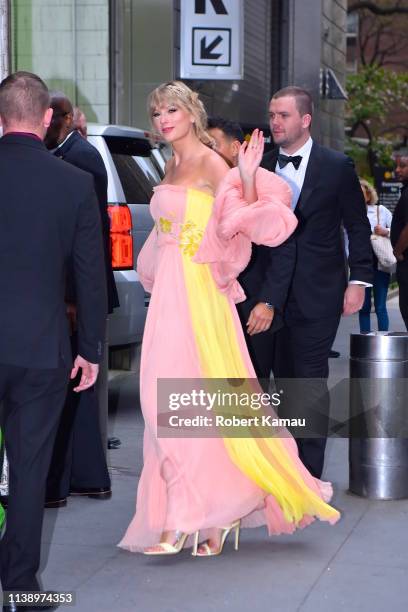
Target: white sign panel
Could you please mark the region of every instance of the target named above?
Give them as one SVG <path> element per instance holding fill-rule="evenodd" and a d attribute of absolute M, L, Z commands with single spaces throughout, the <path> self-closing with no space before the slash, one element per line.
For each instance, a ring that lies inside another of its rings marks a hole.
<path fill-rule="evenodd" d="M 181 23 L 180 74 L 181 78 L 194 79 L 243 79 L 243 0 L 181 0 Z"/>

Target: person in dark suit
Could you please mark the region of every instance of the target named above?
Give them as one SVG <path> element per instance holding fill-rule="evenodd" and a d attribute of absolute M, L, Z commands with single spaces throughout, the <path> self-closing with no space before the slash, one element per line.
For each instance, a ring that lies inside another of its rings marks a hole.
<path fill-rule="evenodd" d="M 316 436 L 297 440 L 301 459 L 314 476 L 320 477 L 323 469 L 328 413 L 327 379 L 329 353 L 336 334 L 341 314 L 350 315 L 360 310 L 364 299 L 364 289 L 372 283 L 372 261 L 369 226 L 362 192 L 352 161 L 342 153 L 323 147 L 312 140 L 310 135 L 313 107 L 311 96 L 306 90 L 296 87 L 288 87 L 277 92 L 272 98 L 269 108 L 271 133 L 278 148 L 264 155 L 262 166 L 280 175 L 291 186 L 293 194 L 292 206 L 299 222 L 294 235 L 280 247 L 260 253 L 257 249 L 248 269 L 244 272 L 245 281 L 259 283 L 260 302 L 256 307 L 260 312 L 254 312 L 255 321 L 265 315 L 262 302 L 266 302 L 280 314 L 284 313 L 284 326 L 276 333 L 268 351 L 259 358 L 264 364 L 265 375 L 269 375 L 270 367 L 277 379 L 303 379 L 301 385 L 290 384 L 286 403 L 294 412 L 293 416 L 306 417 L 309 428 L 316 432 Z M 349 239 L 349 278 L 347 275 L 342 234 L 342 224 L 347 231 Z"/>
<path fill-rule="evenodd" d="M 47 475 L 56 434 L 66 394 L 69 377 L 73 378 L 82 370 L 75 392 L 83 392 L 95 383 L 103 348 L 106 314 L 106 287 L 99 213 L 91 176 L 51 156 L 42 141 L 52 117 L 48 89 L 38 76 L 25 72 L 18 72 L 7 77 L 0 85 L 0 116 L 4 134 L 0 141 L 0 179 L 2 194 L 0 205 L 0 400 L 3 404 L 2 424 L 10 470 L 7 527 L 0 545 L 0 574 L 3 591 L 39 591 L 39 584 L 36 575 L 39 566 L 42 524 Z M 65 300 L 65 276 L 68 259 L 71 259 L 77 299 L 78 347 L 73 367 Z M 5 604 L 3 610 L 21 609 L 15 603 Z"/>
<path fill-rule="evenodd" d="M 244 290 L 246 297 L 245 301 L 237 304 L 237 309 L 244 332 L 248 350 L 258 378 L 267 392 L 269 385 L 269 379 L 272 365 L 271 352 L 271 337 L 270 333 L 275 331 L 282 326 L 282 318 L 275 308 L 267 304 L 268 297 L 264 298 L 262 291 L 265 273 L 270 274 L 270 254 L 274 251 L 271 248 L 252 244 L 252 254 L 250 263 L 246 269 L 239 277 L 239 281 Z M 215 143 L 215 149 L 223 158 L 231 168 L 237 166 L 239 149 L 244 140 L 244 134 L 239 124 L 220 117 L 209 117 L 208 122 L 208 131 Z M 253 309 L 258 315 L 257 319 L 251 315 Z M 279 271 L 273 269 L 272 273 L 276 275 Z M 279 308 L 284 308 L 282 303 Z"/>
<path fill-rule="evenodd" d="M 400 197 L 394 212 L 391 227 L 391 241 L 394 248 L 394 253 L 397 260 L 397 277 L 399 288 L 399 305 L 402 318 L 408 332 L 408 151 L 398 155 L 396 159 L 396 164 L 395 173 L 397 177 L 403 184 Z"/>
<path fill-rule="evenodd" d="M 47 507 L 60 507 L 66 504 L 67 495 L 86 495 L 93 498 L 102 499 L 111 497 L 111 486 L 100 428 L 98 388 L 94 387 L 79 396 L 73 392 L 71 384 L 57 437 L 47 487 Z M 75 129 L 73 118 L 73 107 L 69 99 L 61 92 L 51 92 L 51 107 L 54 111 L 53 117 L 45 138 L 45 143 L 55 156 L 91 174 L 93 178 L 99 207 L 105 255 L 105 273 L 108 295 L 108 314 L 118 305 L 118 298 L 111 264 L 110 241 L 110 225 L 107 208 L 107 172 L 101 156 L 95 147 L 88 142 Z M 77 344 L 76 323 L 76 301 L 75 288 L 72 282 L 72 275 L 68 275 L 66 298 L 68 311 L 71 319 L 73 348 Z"/>

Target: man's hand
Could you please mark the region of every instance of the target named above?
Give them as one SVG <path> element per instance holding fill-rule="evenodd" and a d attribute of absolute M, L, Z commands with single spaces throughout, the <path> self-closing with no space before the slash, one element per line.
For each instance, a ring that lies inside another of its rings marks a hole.
<path fill-rule="evenodd" d="M 77 330 L 77 309 L 75 304 L 71 303 L 66 303 L 66 311 L 67 317 L 69 321 L 70 330 L 70 334 L 73 335 Z"/>
<path fill-rule="evenodd" d="M 70 378 L 73 379 L 76 377 L 78 372 L 81 367 L 82 373 L 79 385 L 73 389 L 76 392 L 80 392 L 89 388 L 94 385 L 97 379 L 98 374 L 99 370 L 99 365 L 91 363 L 79 355 L 78 355 L 75 360 L 73 368 L 71 372 Z"/>
<path fill-rule="evenodd" d="M 272 323 L 274 315 L 274 310 L 267 307 L 265 303 L 258 303 L 251 311 L 247 324 L 247 332 L 250 336 L 267 330 L 269 329 Z"/>
<path fill-rule="evenodd" d="M 362 307 L 364 302 L 365 296 L 365 287 L 361 285 L 357 284 L 349 284 L 346 290 L 344 295 L 343 310 L 343 315 L 347 316 L 355 313 L 359 311 Z"/>

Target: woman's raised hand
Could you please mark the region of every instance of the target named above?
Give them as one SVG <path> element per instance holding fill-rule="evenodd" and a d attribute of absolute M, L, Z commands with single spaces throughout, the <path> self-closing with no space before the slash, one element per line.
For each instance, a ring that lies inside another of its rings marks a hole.
<path fill-rule="evenodd" d="M 242 181 L 245 182 L 253 179 L 262 159 L 264 148 L 264 139 L 263 132 L 258 129 L 255 129 L 252 134 L 249 142 L 245 141 L 242 144 L 239 151 L 238 161 L 238 165 L 240 172 Z"/>

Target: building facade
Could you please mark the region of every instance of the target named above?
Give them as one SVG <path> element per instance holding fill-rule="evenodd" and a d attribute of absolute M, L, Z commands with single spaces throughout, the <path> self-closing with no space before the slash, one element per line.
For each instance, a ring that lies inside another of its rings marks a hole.
<path fill-rule="evenodd" d="M 36 73 L 43 78 L 51 89 L 63 90 L 73 102 L 83 109 L 89 121 L 108 122 L 110 110 L 109 101 L 110 90 L 109 43 L 109 0 L 11 0 L 10 5 L 10 65 L 11 70 L 27 70 Z"/>
<path fill-rule="evenodd" d="M 43 77 L 51 88 L 64 90 L 85 112 L 89 120 L 124 124 L 147 128 L 146 99 L 148 93 L 161 82 L 180 77 L 180 0 L 11 0 L 11 70 L 30 69 Z M 346 0 L 243 0 L 244 62 L 243 78 L 232 80 L 188 80 L 188 84 L 199 91 L 209 113 L 229 117 L 249 127 L 266 126 L 268 122 L 268 102 L 273 92 L 281 87 L 292 84 L 308 87 L 313 96 L 317 110 L 313 126 L 315 137 L 325 144 L 339 149 L 343 149 L 344 115 L 344 102 L 337 99 L 321 99 L 321 69 L 331 68 L 340 83 L 344 84 L 346 60 Z"/>

